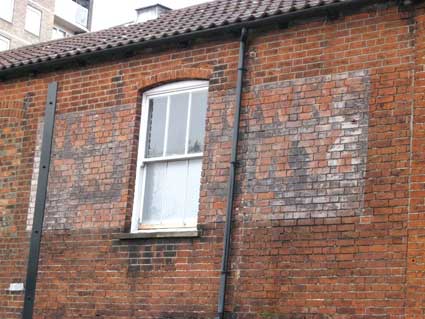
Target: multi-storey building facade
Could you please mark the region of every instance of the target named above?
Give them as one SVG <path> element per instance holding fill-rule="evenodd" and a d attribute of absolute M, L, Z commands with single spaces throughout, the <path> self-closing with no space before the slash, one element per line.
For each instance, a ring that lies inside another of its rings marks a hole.
<path fill-rule="evenodd" d="M 0 3 L 0 50 L 6 50 L 59 38 L 89 31 L 90 26 L 91 8 L 90 0 L 2 0 Z"/>

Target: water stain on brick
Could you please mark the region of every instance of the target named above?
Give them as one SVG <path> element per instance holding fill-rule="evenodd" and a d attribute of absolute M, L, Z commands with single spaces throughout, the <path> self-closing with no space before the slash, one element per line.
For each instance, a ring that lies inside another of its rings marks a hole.
<path fill-rule="evenodd" d="M 169 248 L 173 248 L 175 245 L 156 245 L 154 246 L 146 245 L 135 242 L 127 246 L 128 251 L 127 268 L 128 277 L 132 278 L 135 277 L 141 277 L 148 276 L 147 273 L 155 271 L 175 271 L 175 258 L 177 254 L 176 251 L 168 250 Z"/>
<path fill-rule="evenodd" d="M 111 80 L 115 87 L 115 89 L 112 89 L 110 93 L 113 94 L 115 101 L 116 105 L 120 105 L 122 104 L 122 100 L 125 96 L 124 91 L 124 85 L 125 87 L 123 71 L 119 69 L 116 76 L 112 77 L 112 79 Z"/>
<path fill-rule="evenodd" d="M 311 160 L 309 155 L 305 147 L 300 146 L 300 141 L 292 141 L 291 144 L 291 148 L 290 146 L 289 153 L 288 162 L 291 169 L 296 170 L 295 175 L 300 176 L 304 176 L 306 175 L 309 162 Z"/>
<path fill-rule="evenodd" d="M 23 106 L 24 112 L 27 112 L 30 108 L 33 103 L 34 97 L 35 97 L 35 93 L 33 92 L 27 92 L 25 95 L 23 102 Z"/>
<path fill-rule="evenodd" d="M 0 216 L 0 227 L 5 228 L 6 228 L 13 225 L 14 217 L 13 215 L 3 215 L 5 216 Z"/>

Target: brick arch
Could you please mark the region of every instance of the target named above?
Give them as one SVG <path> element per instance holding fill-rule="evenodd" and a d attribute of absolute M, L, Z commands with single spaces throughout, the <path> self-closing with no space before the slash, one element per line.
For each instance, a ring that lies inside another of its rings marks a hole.
<path fill-rule="evenodd" d="M 155 87 L 169 83 L 174 82 L 188 80 L 209 80 L 212 75 L 212 70 L 208 69 L 198 68 L 184 68 L 182 69 L 166 71 L 145 78 L 139 82 L 139 88 L 142 93 Z"/>

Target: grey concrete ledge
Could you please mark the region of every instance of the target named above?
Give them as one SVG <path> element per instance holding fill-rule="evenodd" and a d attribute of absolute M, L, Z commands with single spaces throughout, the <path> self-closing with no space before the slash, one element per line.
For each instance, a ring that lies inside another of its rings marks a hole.
<path fill-rule="evenodd" d="M 194 238 L 199 237 L 200 234 L 198 230 L 189 230 L 185 231 L 181 230 L 183 231 L 166 231 L 150 232 L 130 233 L 118 234 L 116 235 L 116 239 L 125 240 L 142 239 L 165 238 Z"/>

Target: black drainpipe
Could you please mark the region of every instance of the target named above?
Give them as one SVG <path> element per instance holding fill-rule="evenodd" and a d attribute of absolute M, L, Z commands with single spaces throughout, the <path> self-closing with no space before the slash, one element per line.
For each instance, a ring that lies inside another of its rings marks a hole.
<path fill-rule="evenodd" d="M 228 274 L 231 237 L 232 223 L 232 216 L 234 197 L 235 171 L 237 164 L 237 151 L 240 120 L 241 103 L 242 99 L 244 68 L 245 64 L 246 44 L 247 44 L 248 32 L 246 28 L 241 28 L 240 47 L 238 69 L 237 87 L 236 90 L 236 100 L 232 140 L 232 145 L 229 177 L 228 182 L 227 202 L 225 227 L 224 242 L 221 271 L 218 307 L 218 313 L 216 319 L 224 319 L 224 314 L 226 291 L 226 286 Z"/>

